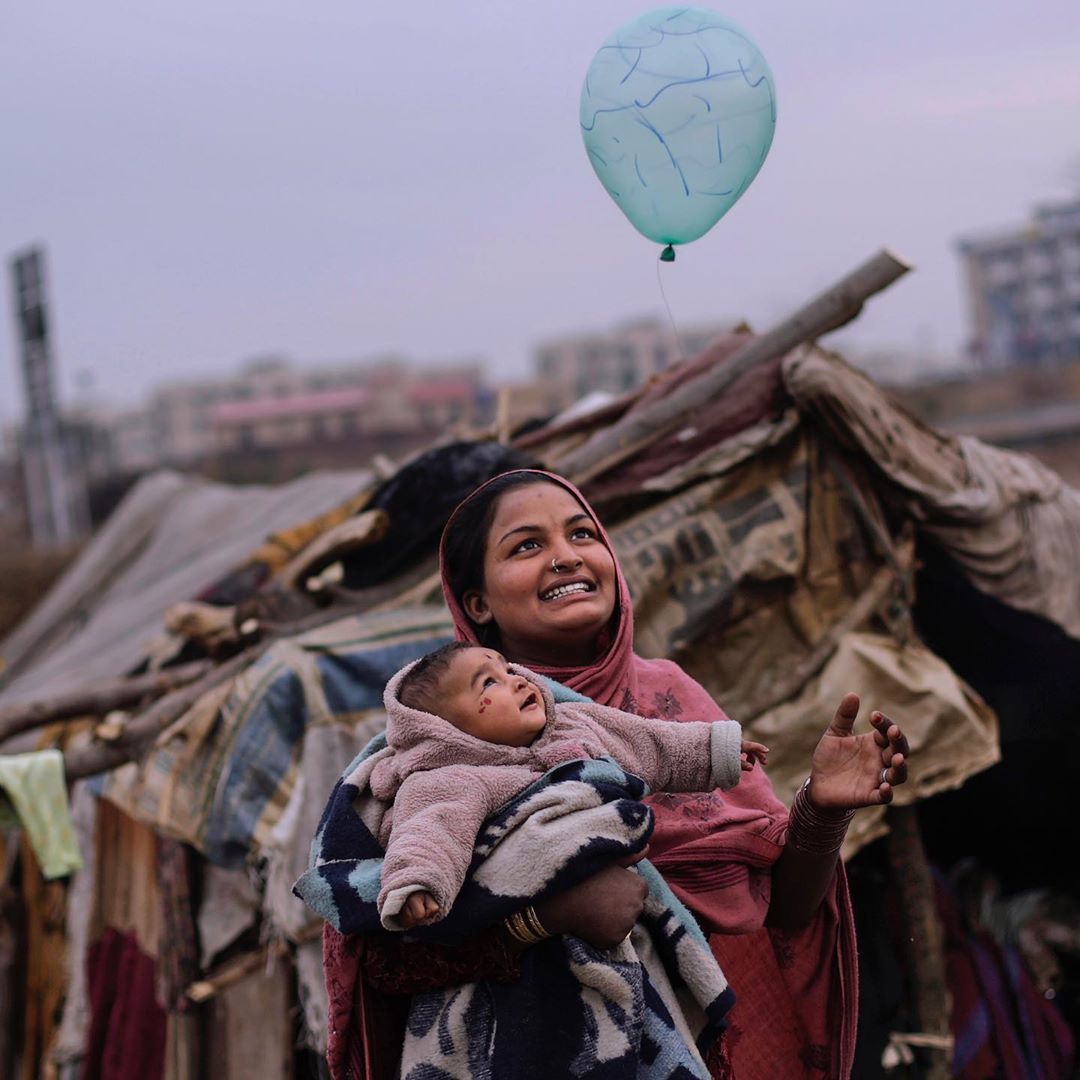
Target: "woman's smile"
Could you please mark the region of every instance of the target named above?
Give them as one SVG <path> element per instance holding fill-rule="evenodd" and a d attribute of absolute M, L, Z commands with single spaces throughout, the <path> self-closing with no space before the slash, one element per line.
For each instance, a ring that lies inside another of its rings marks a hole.
<path fill-rule="evenodd" d="M 576 597 L 586 594 L 592 594 L 596 592 L 596 583 L 583 578 L 578 578 L 572 580 L 559 582 L 542 592 L 540 598 L 542 602 L 547 602 Z"/>

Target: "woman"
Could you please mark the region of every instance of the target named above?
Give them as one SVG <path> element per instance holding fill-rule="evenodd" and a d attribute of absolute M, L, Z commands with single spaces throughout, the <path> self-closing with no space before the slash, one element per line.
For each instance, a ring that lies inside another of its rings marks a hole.
<path fill-rule="evenodd" d="M 872 734 L 853 735 L 859 699 L 851 693 L 842 700 L 810 763 L 810 775 L 789 816 L 761 769 L 746 774 L 738 787 L 724 794 L 657 795 L 650 800 L 657 821 L 649 855 L 710 935 L 710 944 L 737 995 L 727 1038 L 709 1063 L 714 1075 L 740 1078 L 845 1076 L 850 1070 L 854 1041 L 856 978 L 853 929 L 838 852 L 854 809 L 891 800 L 893 787 L 906 779 L 907 743 L 897 726 L 875 712 Z M 668 719 L 720 719 L 724 715 L 701 686 L 668 660 L 645 660 L 633 654 L 633 616 L 629 592 L 605 533 L 576 488 L 549 474 L 524 469 L 489 480 L 458 507 L 444 531 L 441 554 L 445 595 L 460 639 L 478 641 L 602 704 Z M 480 978 L 513 978 L 514 957 L 498 927 L 490 938 L 447 958 L 430 947 L 371 941 L 362 963 L 369 985 L 409 992 L 431 987 L 433 964 L 443 985 Z M 628 933 L 640 914 L 645 891 L 638 875 L 615 865 L 561 895 L 536 906 L 535 914 L 548 932 L 573 934 L 599 948 L 614 945 Z M 372 1023 L 375 1001 L 366 1002 L 358 1040 L 344 1039 L 340 1009 L 332 1052 L 372 1069 L 378 1024 Z M 332 1001 L 350 955 L 347 943 L 330 931 L 327 938 L 327 975 Z"/>

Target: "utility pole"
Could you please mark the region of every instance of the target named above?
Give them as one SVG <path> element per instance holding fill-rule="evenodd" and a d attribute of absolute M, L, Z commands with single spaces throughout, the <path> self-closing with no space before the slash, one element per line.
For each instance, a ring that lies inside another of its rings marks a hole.
<path fill-rule="evenodd" d="M 27 513 L 33 546 L 43 548 L 69 545 L 83 538 L 88 527 L 87 502 L 82 475 L 68 467 L 64 432 L 56 402 L 49 336 L 44 270 L 44 251 L 39 247 L 32 247 L 14 256 L 11 261 L 17 331 L 20 344 L 26 407 L 21 439 Z"/>

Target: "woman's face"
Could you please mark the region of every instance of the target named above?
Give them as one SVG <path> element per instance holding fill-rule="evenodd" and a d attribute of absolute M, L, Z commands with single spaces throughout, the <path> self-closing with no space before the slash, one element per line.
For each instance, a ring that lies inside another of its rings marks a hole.
<path fill-rule="evenodd" d="M 504 653 L 515 663 L 557 667 L 584 666 L 597 658 L 600 637 L 609 624 L 618 600 L 614 557 L 601 540 L 594 520 L 568 490 L 547 481 L 509 490 L 498 499 L 484 552 L 484 587 L 467 592 L 461 599 L 467 615 L 478 625 L 495 624 Z"/>

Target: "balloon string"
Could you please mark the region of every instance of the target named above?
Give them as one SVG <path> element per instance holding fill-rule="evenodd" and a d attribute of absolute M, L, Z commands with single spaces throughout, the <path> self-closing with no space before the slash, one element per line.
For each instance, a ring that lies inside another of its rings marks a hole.
<path fill-rule="evenodd" d="M 656 265 L 657 278 L 659 290 L 665 306 L 680 359 L 685 364 L 686 358 L 681 337 L 679 333 L 667 298 L 662 279 L 661 266 L 662 259 L 658 259 Z"/>

